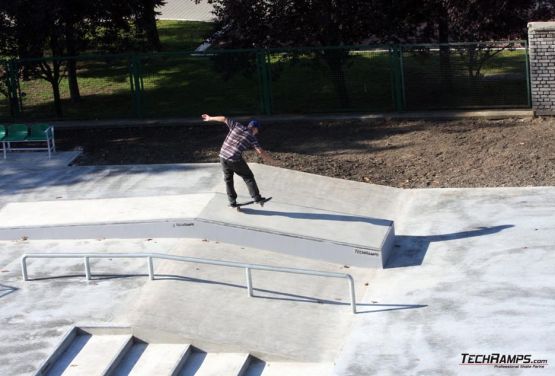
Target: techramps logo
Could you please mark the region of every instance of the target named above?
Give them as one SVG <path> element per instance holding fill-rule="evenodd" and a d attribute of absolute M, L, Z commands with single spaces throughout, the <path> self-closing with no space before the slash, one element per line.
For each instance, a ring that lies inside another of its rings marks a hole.
<path fill-rule="evenodd" d="M 548 367 L 548 360 L 544 359 L 535 359 L 532 354 L 503 354 L 499 353 L 483 354 L 479 354 L 461 353 L 462 359 L 460 364 L 465 366 L 469 365 L 476 366 L 487 366 L 497 368 L 521 368 L 519 369 L 529 368 L 544 369 Z"/>

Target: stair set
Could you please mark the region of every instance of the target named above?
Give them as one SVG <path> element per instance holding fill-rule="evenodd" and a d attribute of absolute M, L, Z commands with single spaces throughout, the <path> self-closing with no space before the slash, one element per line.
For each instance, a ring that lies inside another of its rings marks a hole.
<path fill-rule="evenodd" d="M 275 376 L 280 375 L 297 376 L 322 376 L 331 374 L 333 363 L 304 363 L 273 361 L 266 361 L 246 353 L 206 352 L 190 344 L 172 343 L 149 343 L 133 335 L 131 328 L 119 327 L 73 327 L 64 337 L 54 351 L 34 375 L 39 376 L 125 376 L 227 376 Z"/>

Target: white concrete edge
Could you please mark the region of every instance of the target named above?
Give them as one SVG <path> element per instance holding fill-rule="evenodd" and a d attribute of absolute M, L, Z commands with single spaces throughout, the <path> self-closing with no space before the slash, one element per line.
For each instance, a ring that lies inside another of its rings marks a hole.
<path fill-rule="evenodd" d="M 354 247 L 371 251 L 376 252 L 382 252 L 379 248 L 364 246 L 354 243 L 348 243 L 335 241 L 331 239 L 321 238 L 302 235 L 278 231 L 264 229 L 253 226 L 246 226 L 211 220 L 199 218 L 194 219 L 196 222 L 212 224 L 220 226 L 240 229 L 248 231 L 254 231 L 271 235 L 280 236 L 297 239 L 317 242 L 320 243 L 327 243 L 341 246 Z"/>
<path fill-rule="evenodd" d="M 127 353 L 133 345 L 134 340 L 134 336 L 131 334 L 127 334 L 128 337 L 126 342 L 120 346 L 120 347 L 112 357 L 112 358 L 105 370 L 100 375 L 111 375 L 115 370 L 118 366 Z"/>
<path fill-rule="evenodd" d="M 185 348 L 180 355 L 178 362 L 174 365 L 172 370 L 171 371 L 170 375 L 173 376 L 178 376 L 184 366 L 192 351 L 193 346 L 190 344 L 184 344 Z M 149 343 L 150 345 L 150 342 L 146 342 Z"/>
<path fill-rule="evenodd" d="M 72 326 L 62 337 L 55 346 L 54 349 L 48 357 L 39 365 L 38 370 L 34 374 L 34 376 L 46 376 L 49 370 L 56 362 L 74 340 L 79 332 L 79 328 L 76 326 Z"/>
<path fill-rule="evenodd" d="M 529 31 L 555 31 L 555 22 L 553 21 L 548 21 L 546 22 L 529 22 L 527 25 Z"/>

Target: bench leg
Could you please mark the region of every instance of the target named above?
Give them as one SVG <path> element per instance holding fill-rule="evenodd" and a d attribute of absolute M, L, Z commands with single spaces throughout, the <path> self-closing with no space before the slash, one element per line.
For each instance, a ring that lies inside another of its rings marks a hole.
<path fill-rule="evenodd" d="M 54 127 L 52 127 L 52 138 L 53 152 L 56 152 L 56 148 L 55 139 Z"/>

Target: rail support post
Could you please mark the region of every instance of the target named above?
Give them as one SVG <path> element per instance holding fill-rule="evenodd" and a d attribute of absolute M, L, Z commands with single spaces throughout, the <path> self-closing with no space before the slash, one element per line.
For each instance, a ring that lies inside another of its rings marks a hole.
<path fill-rule="evenodd" d="M 252 280 L 251 269 L 249 268 L 245 268 L 247 285 L 248 295 L 250 297 L 254 296 L 253 295 L 252 288 Z"/>
<path fill-rule="evenodd" d="M 149 278 L 150 280 L 154 280 L 154 274 L 153 259 L 150 255 L 148 258 L 148 268 Z"/>
<path fill-rule="evenodd" d="M 84 257 L 85 270 L 86 280 L 90 280 L 91 279 L 91 275 L 90 266 L 89 257 Z"/>
<path fill-rule="evenodd" d="M 28 281 L 28 277 L 27 266 L 26 262 L 27 256 L 23 256 L 21 259 L 21 264 L 22 274 L 24 281 Z"/>
<path fill-rule="evenodd" d="M 351 306 L 353 314 L 355 314 L 357 313 L 356 308 L 356 299 L 355 292 L 354 279 L 351 277 L 353 276 L 348 275 L 347 277 L 348 279 L 350 291 L 351 302 Z"/>

